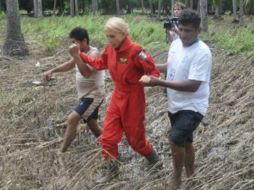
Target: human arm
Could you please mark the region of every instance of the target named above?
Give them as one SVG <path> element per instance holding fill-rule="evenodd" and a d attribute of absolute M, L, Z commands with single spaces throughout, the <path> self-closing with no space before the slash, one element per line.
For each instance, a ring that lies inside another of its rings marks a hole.
<path fill-rule="evenodd" d="M 46 81 L 50 80 L 51 77 L 52 79 L 53 73 L 61 72 L 65 72 L 70 70 L 74 68 L 75 64 L 73 57 L 72 59 L 71 59 L 68 61 L 48 71 L 44 73 L 43 74 L 44 81 L 45 79 Z"/>
<path fill-rule="evenodd" d="M 179 30 L 177 26 L 173 27 L 172 29 L 168 30 L 167 29 L 167 34 L 168 42 L 171 43 L 178 38 L 180 34 Z"/>
<path fill-rule="evenodd" d="M 158 77 L 160 76 L 160 72 L 156 66 L 156 65 L 153 59 L 150 55 L 146 53 L 146 51 L 141 49 L 137 55 L 136 56 L 135 63 L 137 67 L 143 70 L 144 74 L 148 75 L 152 75 L 153 76 Z"/>
<path fill-rule="evenodd" d="M 167 70 L 167 64 L 157 64 L 156 66 L 158 70 L 162 73 L 165 73 Z"/>
<path fill-rule="evenodd" d="M 146 86 L 159 86 L 168 88 L 179 91 L 188 92 L 194 92 L 198 90 L 199 86 L 200 86 L 202 81 L 192 80 L 176 81 L 170 80 L 172 81 L 160 79 L 156 77 L 145 75 L 141 77 L 140 82 L 144 84 Z"/>
<path fill-rule="evenodd" d="M 100 70 L 107 69 L 107 55 L 104 50 L 101 56 L 96 58 L 92 58 L 92 57 L 87 55 L 86 53 L 82 52 L 80 53 L 80 57 L 83 62 L 87 63 L 97 70 Z"/>
<path fill-rule="evenodd" d="M 92 74 L 94 72 L 92 68 L 87 65 L 87 64 L 83 62 L 80 56 L 80 49 L 79 44 L 72 44 L 69 48 L 69 52 L 72 57 L 73 57 L 74 62 L 77 66 L 80 72 L 85 78 L 89 78 Z M 98 51 L 96 50 L 91 53 L 91 58 L 94 58 L 98 56 Z"/>

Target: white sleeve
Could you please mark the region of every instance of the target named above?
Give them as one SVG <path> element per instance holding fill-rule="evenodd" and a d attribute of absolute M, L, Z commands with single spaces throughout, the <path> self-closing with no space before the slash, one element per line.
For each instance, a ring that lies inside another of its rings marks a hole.
<path fill-rule="evenodd" d="M 171 61 L 172 57 L 171 59 L 172 56 L 171 53 L 172 55 L 171 51 L 173 50 L 174 51 L 178 51 L 174 49 L 177 49 L 175 48 L 181 45 L 177 43 L 179 43 L 178 40 L 174 40 L 171 44 L 169 48 L 167 61 L 167 65 L 169 65 L 169 64 L 172 60 Z"/>
<path fill-rule="evenodd" d="M 194 80 L 208 82 L 210 79 L 211 68 L 212 62 L 212 57 L 210 51 L 206 51 L 206 52 L 201 54 L 199 53 L 193 60 L 190 67 L 188 79 L 190 80 Z"/>

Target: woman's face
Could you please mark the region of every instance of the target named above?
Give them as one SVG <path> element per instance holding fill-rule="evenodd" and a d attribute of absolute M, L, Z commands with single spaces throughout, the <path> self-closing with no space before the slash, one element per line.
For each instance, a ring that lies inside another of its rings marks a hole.
<path fill-rule="evenodd" d="M 180 6 L 175 6 L 174 9 L 174 15 L 175 17 L 179 17 L 181 15 L 182 9 Z"/>
<path fill-rule="evenodd" d="M 110 29 L 107 29 L 106 32 L 106 36 L 108 40 L 109 44 L 110 42 L 111 44 L 114 48 L 119 48 L 126 36 L 126 34 L 119 32 L 114 31 Z"/>

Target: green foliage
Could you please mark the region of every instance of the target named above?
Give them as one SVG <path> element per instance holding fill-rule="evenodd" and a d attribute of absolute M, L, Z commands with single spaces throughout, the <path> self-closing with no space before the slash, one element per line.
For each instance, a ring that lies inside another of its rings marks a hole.
<path fill-rule="evenodd" d="M 253 14 L 254 8 L 254 1 L 252 0 L 245 0 L 244 3 L 244 7 L 247 12 L 251 13 L 251 10 Z"/>
<path fill-rule="evenodd" d="M 228 52 L 233 54 L 244 53 L 247 55 L 253 55 L 254 53 L 253 49 L 254 45 L 254 41 L 253 34 L 249 28 L 245 28 L 241 27 L 243 28 L 237 28 L 233 30 L 227 30 L 219 32 L 217 32 L 203 36 L 204 38 L 205 39 L 211 43 L 215 44 L 218 47 L 227 50 Z"/>
<path fill-rule="evenodd" d="M 68 35 L 71 29 L 78 26 L 85 27 L 89 32 L 91 40 L 91 43 L 101 44 L 101 46 L 106 43 L 106 38 L 104 32 L 104 25 L 109 16 L 91 16 L 69 17 L 46 17 L 38 19 L 27 17 L 22 17 L 22 30 L 28 40 L 30 45 L 35 46 L 39 46 L 40 51 L 47 50 L 54 54 L 54 50 L 68 40 Z M 204 40 L 214 44 L 218 47 L 227 50 L 232 53 L 244 53 L 248 55 L 253 55 L 254 40 L 251 25 L 248 27 L 236 27 L 230 24 L 227 26 L 214 21 L 209 24 L 210 33 L 201 35 Z M 162 26 L 162 22 L 156 22 L 145 16 L 132 15 L 128 15 L 123 17 L 129 25 L 130 29 L 130 33 L 134 41 L 138 42 L 148 50 L 150 51 L 168 49 L 168 45 L 165 41 L 165 32 Z M 69 45 L 65 43 L 64 45 Z"/>
<path fill-rule="evenodd" d="M 2 11 L 0 11 L 0 20 L 6 19 L 5 18 L 5 13 Z"/>
<path fill-rule="evenodd" d="M 78 26 L 85 27 L 89 32 L 91 36 L 92 40 L 98 41 L 102 41 L 103 29 L 103 25 L 104 21 L 103 17 L 93 16 L 84 16 L 80 17 L 46 17 L 37 19 L 26 17 L 22 19 L 22 30 L 30 40 L 30 41 L 41 45 L 41 46 L 46 48 L 46 50 L 51 51 L 58 47 L 61 42 L 68 38 L 69 33 L 73 28 Z"/>
<path fill-rule="evenodd" d="M 68 35 L 71 29 L 78 26 L 85 27 L 89 32 L 92 43 L 94 42 L 102 44 L 106 44 L 106 38 L 104 32 L 104 27 L 105 21 L 110 17 L 102 16 L 94 16 L 90 16 L 72 17 L 46 17 L 37 19 L 33 18 L 27 17 L 22 18 L 22 30 L 25 35 L 29 38 L 30 43 L 35 43 L 34 45 L 38 44 L 41 47 L 51 52 L 57 47 L 65 40 L 68 39 Z M 130 31 L 132 38 L 139 43 L 148 48 L 153 48 L 155 42 L 159 48 L 164 48 L 168 46 L 162 39 L 165 35 L 162 23 L 158 22 L 151 22 L 146 20 L 146 17 L 129 15 L 123 18 L 129 23 Z"/>
<path fill-rule="evenodd" d="M 2 35 L 4 31 L 3 31 L 5 28 L 5 16 L 4 12 L 1 12 L 0 10 L 0 32 Z M 0 36 L 1 36 L 1 35 L 0 34 Z"/>

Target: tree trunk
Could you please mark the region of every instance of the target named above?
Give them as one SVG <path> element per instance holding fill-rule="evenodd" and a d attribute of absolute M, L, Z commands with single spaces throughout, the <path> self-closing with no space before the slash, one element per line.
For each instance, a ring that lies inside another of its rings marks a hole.
<path fill-rule="evenodd" d="M 21 56 L 28 55 L 29 53 L 29 51 L 24 39 L 24 37 L 21 31 L 20 20 L 19 7 L 18 0 L 6 0 L 7 16 L 7 29 L 6 33 L 7 35 L 6 40 L 3 47 L 3 53 L 4 55 L 13 56 Z"/>
<path fill-rule="evenodd" d="M 208 32 L 208 22 L 207 7 L 207 0 L 200 0 L 200 8 L 201 22 L 201 26 L 204 32 Z"/>
<path fill-rule="evenodd" d="M 70 13 L 73 18 L 75 15 L 75 5 L 73 4 L 75 4 L 74 0 L 70 0 Z"/>
<path fill-rule="evenodd" d="M 92 0 L 92 11 L 94 15 L 97 13 L 98 9 L 98 1 L 96 0 Z"/>
<path fill-rule="evenodd" d="M 33 1 L 34 3 L 34 17 L 42 17 L 43 16 L 42 11 L 42 0 L 35 0 Z"/>
<path fill-rule="evenodd" d="M 161 4 L 161 0 L 158 0 L 158 19 L 160 19 L 161 11 L 162 7 Z"/>
<path fill-rule="evenodd" d="M 141 4 L 142 14 L 144 14 L 144 0 L 141 0 Z"/>
<path fill-rule="evenodd" d="M 190 0 L 190 8 L 193 9 L 194 7 L 193 0 Z"/>
<path fill-rule="evenodd" d="M 233 16 L 233 21 L 237 21 L 238 20 L 237 15 L 237 7 L 236 0 L 232 0 Z"/>
<path fill-rule="evenodd" d="M 79 14 L 79 7 L 78 0 L 75 0 L 74 4 L 75 8 L 75 15 L 78 16 Z"/>
<path fill-rule="evenodd" d="M 54 17 L 56 14 L 56 12 L 57 0 L 54 0 L 53 13 Z"/>
<path fill-rule="evenodd" d="M 171 0 L 171 15 L 173 18 L 174 14 L 174 8 L 175 0 Z"/>
<path fill-rule="evenodd" d="M 42 0 L 38 0 L 38 17 L 42 17 L 43 16 L 42 7 Z"/>
<path fill-rule="evenodd" d="M 201 9 L 200 4 L 202 0 L 198 0 L 197 12 L 200 14 L 201 14 L 201 10 L 199 9 Z"/>
<path fill-rule="evenodd" d="M 37 17 L 38 13 L 38 7 L 37 0 L 33 0 L 34 10 L 34 17 Z"/>
<path fill-rule="evenodd" d="M 239 7 L 240 5 L 239 13 L 239 22 L 242 27 L 244 25 L 244 21 L 243 16 L 244 15 L 243 10 L 243 0 L 238 1 L 240 2 L 240 3 Z"/>
<path fill-rule="evenodd" d="M 220 9 L 219 5 L 215 5 L 215 18 L 219 18 L 220 16 Z"/>
<path fill-rule="evenodd" d="M 152 0 L 149 0 L 150 14 L 153 15 L 154 13 L 153 5 Z"/>
<path fill-rule="evenodd" d="M 116 14 L 119 15 L 120 15 L 120 5 L 119 0 L 116 0 Z"/>

